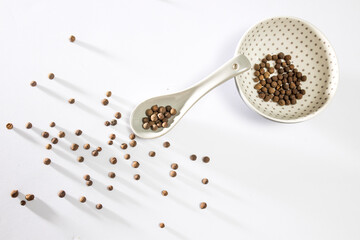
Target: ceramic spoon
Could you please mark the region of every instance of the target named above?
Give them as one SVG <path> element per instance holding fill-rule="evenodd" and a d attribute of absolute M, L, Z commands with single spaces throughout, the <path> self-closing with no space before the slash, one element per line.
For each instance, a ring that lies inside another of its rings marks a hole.
<path fill-rule="evenodd" d="M 180 120 L 185 114 L 200 98 L 219 85 L 241 73 L 245 72 L 251 68 L 251 65 L 248 59 L 243 55 L 238 55 L 231 59 L 214 72 L 204 79 L 193 86 L 183 91 L 167 95 L 160 96 L 148 99 L 136 106 L 131 115 L 130 120 L 130 125 L 132 130 L 138 137 L 145 138 L 154 138 L 162 136 L 171 130 Z M 160 128 L 156 131 L 152 131 L 151 129 L 144 129 L 142 126 L 142 118 L 146 116 L 145 113 L 146 109 L 151 108 L 153 105 L 164 106 L 170 105 L 177 110 L 177 114 L 169 119 L 169 127 L 165 128 Z"/>

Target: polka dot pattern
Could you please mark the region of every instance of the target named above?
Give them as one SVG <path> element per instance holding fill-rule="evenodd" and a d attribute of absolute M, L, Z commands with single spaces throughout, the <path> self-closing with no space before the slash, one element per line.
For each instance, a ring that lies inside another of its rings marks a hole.
<path fill-rule="evenodd" d="M 245 102 L 263 116 L 276 121 L 285 122 L 297 122 L 306 120 L 312 117 L 323 108 L 334 94 L 337 87 L 339 76 L 338 64 L 335 53 L 329 42 L 322 33 L 310 24 L 299 19 L 293 18 L 272 18 L 261 22 L 251 28 L 241 40 L 237 49 L 236 54 L 243 54 L 250 60 L 252 67 L 268 54 L 277 54 L 281 52 L 292 55 L 292 62 L 298 70 L 307 76 L 307 81 L 302 83 L 302 88 L 306 90 L 306 94 L 295 105 L 281 106 L 273 102 L 266 102 L 258 97 L 257 91 L 254 88 L 254 68 L 240 75 L 235 78 L 238 89 Z"/>

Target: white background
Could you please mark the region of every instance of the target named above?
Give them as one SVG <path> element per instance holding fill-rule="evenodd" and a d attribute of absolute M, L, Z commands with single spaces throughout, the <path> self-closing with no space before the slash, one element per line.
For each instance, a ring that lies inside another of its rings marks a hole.
<path fill-rule="evenodd" d="M 7 1 L 0 2 L 0 162 L 0 239 L 222 239 L 360 239 L 360 158 L 359 69 L 360 1 L 271 1 L 155 0 Z M 327 36 L 337 53 L 340 69 L 340 80 L 337 92 L 327 109 L 311 120 L 297 124 L 280 124 L 265 119 L 246 107 L 239 96 L 233 80 L 228 81 L 204 97 L 167 136 L 154 140 L 139 140 L 136 148 L 121 151 L 118 144 L 129 141 L 128 118 L 132 108 L 140 101 L 146 98 L 183 89 L 200 80 L 233 56 L 238 41 L 247 29 L 264 18 L 287 15 L 299 17 L 311 22 Z M 53 137 L 63 128 L 67 135 L 50 152 L 43 147 L 50 141 L 40 137 L 41 131 L 48 131 Z M 100 145 L 104 149 L 96 159 L 83 149 L 73 152 L 68 148 L 73 141 L 81 145 L 88 141 L 93 148 Z M 105 127 L 102 122 L 112 119 L 115 111 L 122 111 L 123 117 L 115 128 Z M 140 167 L 135 169 L 122 157 L 125 151 L 140 162 Z M 34 193 L 37 199 L 22 207 L 19 202 L 26 193 Z M 173 161 L 179 164 L 177 178 L 169 178 L 170 165 Z M 114 92 L 107 107 L 100 103 L 107 90 Z M 117 135 L 116 143 L 112 147 L 105 145 L 111 132 Z M 81 176 L 91 174 L 94 184 L 88 188 Z M 20 197 L 12 200 L 10 193 L 12 189 L 20 189 Z M 118 157 L 118 165 L 110 165 L 107 159 L 112 156 Z M 58 198 L 57 192 L 63 188 L 68 194 L 64 199 Z M 199 158 L 206 155 L 211 157 L 210 163 L 204 164 Z M 83 205 L 77 200 L 82 195 L 87 196 L 88 202 Z M 6 122 L 12 122 L 16 128 L 10 131 L 5 128 Z M 52 158 L 52 164 L 47 166 L 42 163 L 44 157 Z M 208 208 L 202 211 L 198 204 L 203 201 L 208 202 Z M 118 176 L 113 180 L 106 176 L 109 171 L 114 171 Z M 80 127 L 85 134 L 78 137 L 72 133 Z M 78 38 L 75 44 L 67 40 L 72 33 Z M 161 146 L 166 139 L 172 143 L 167 150 Z M 199 159 L 193 162 L 187 157 L 195 152 Z M 29 121 L 33 123 L 34 129 L 25 129 L 24 124 Z M 158 153 L 154 159 L 146 154 L 152 149 Z M 85 156 L 85 163 L 75 162 L 78 155 Z M 108 192 L 104 187 L 111 183 L 116 191 Z M 141 175 L 141 181 L 135 181 L 132 177 L 136 172 Z M 208 186 L 200 183 L 203 176 L 210 180 Z M 57 78 L 51 81 L 46 76 L 53 71 Z M 29 84 L 33 80 L 38 81 L 38 87 L 32 89 Z M 165 198 L 159 193 L 165 188 L 170 192 Z M 105 207 L 99 211 L 93 206 L 100 202 Z M 71 97 L 76 99 L 76 104 L 71 105 L 66 102 Z M 50 121 L 55 121 L 59 127 L 49 128 Z M 158 227 L 159 221 L 167 225 L 163 230 Z"/>

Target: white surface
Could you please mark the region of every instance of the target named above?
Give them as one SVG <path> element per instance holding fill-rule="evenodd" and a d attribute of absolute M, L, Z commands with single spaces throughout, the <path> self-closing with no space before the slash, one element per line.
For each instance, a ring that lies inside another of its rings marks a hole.
<path fill-rule="evenodd" d="M 359 40 L 359 1 L 343 1 L 338 3 L 326 1 L 178 1 L 153 0 L 139 1 L 64 1 L 1 1 L 0 6 L 0 79 L 1 83 L 0 92 L 0 162 L 0 239 L 221 239 L 342 239 L 353 240 L 360 238 L 360 190 L 359 136 L 360 132 L 358 58 L 360 54 Z M 130 168 L 131 161 L 119 160 L 117 165 L 111 167 L 107 158 L 115 154 L 119 159 L 123 153 L 117 144 L 110 148 L 104 144 L 112 131 L 125 142 L 129 133 L 127 121 L 131 108 L 142 99 L 183 89 L 204 77 L 233 55 L 238 41 L 247 28 L 262 19 L 280 15 L 294 15 L 311 22 L 328 37 L 338 56 L 340 68 L 340 83 L 335 97 L 326 110 L 310 121 L 289 125 L 272 122 L 263 118 L 247 108 L 240 98 L 232 79 L 210 93 L 194 106 L 176 127 L 164 139 L 138 141 L 138 147 L 126 151 L 142 165 L 137 169 Z M 36 129 L 28 130 L 23 125 L 30 120 L 36 128 L 56 134 L 56 130 L 47 126 L 53 120 L 69 134 L 51 152 L 43 147 L 49 140 L 42 139 Z M 93 147 L 102 143 L 104 150 L 96 159 L 84 154 L 86 161 L 80 165 L 74 158 L 84 150 L 73 153 L 67 147 L 74 140 L 80 144 L 89 141 Z M 37 199 L 23 207 L 9 196 L 11 189 L 19 189 L 23 194 L 34 193 Z M 115 128 L 105 127 L 103 121 L 111 118 L 115 110 L 120 110 L 124 116 Z M 187 157 L 193 153 L 211 156 L 210 163 L 192 162 Z M 109 106 L 104 107 L 99 103 L 108 89 L 113 91 Z M 178 176 L 171 179 L 168 175 L 172 161 L 179 164 Z M 87 187 L 81 177 L 88 172 L 94 180 L 93 187 Z M 9 131 L 5 129 L 6 122 L 13 122 L 22 132 Z M 101 184 L 112 184 L 119 192 L 107 192 Z M 87 136 L 77 137 L 70 133 L 80 127 Z M 44 157 L 51 157 L 54 161 L 49 167 L 41 163 Z M 57 192 L 63 188 L 68 194 L 65 199 L 57 198 Z M 78 203 L 77 198 L 84 194 L 89 200 L 87 204 Z M 67 40 L 72 33 L 80 40 L 74 45 Z M 36 80 L 43 89 L 29 87 L 30 80 Z M 48 72 L 54 72 L 59 79 L 52 81 L 47 79 Z M 160 146 L 165 139 L 173 144 L 168 150 Z M 200 210 L 198 206 L 202 200 L 208 203 L 207 210 Z M 105 175 L 111 170 L 117 173 L 116 179 L 110 179 Z M 93 205 L 100 201 L 105 208 L 98 212 Z M 157 150 L 156 158 L 147 157 L 148 150 Z M 141 180 L 137 182 L 132 179 L 133 173 L 141 173 Z M 66 103 L 69 97 L 76 97 L 77 103 L 73 105 Z M 169 190 L 169 197 L 160 196 L 161 189 Z M 202 177 L 210 178 L 207 186 L 200 183 Z M 167 228 L 159 229 L 158 222 L 165 222 Z"/>

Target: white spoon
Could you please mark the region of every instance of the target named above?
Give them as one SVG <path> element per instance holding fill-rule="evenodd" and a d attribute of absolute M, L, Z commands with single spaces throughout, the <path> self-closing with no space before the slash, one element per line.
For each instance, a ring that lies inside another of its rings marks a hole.
<path fill-rule="evenodd" d="M 248 59 L 243 55 L 238 55 L 231 59 L 214 72 L 204 79 L 193 86 L 180 92 L 151 98 L 140 103 L 133 111 L 130 118 L 130 125 L 132 130 L 138 137 L 145 138 L 155 138 L 163 135 L 170 131 L 193 105 L 202 97 L 214 88 L 228 80 L 250 69 L 251 65 Z M 170 105 L 177 110 L 177 114 L 169 119 L 169 127 L 165 128 L 160 128 L 156 131 L 152 131 L 151 129 L 144 129 L 142 126 L 142 118 L 146 116 L 145 111 L 153 106 L 153 105 L 164 106 Z"/>

